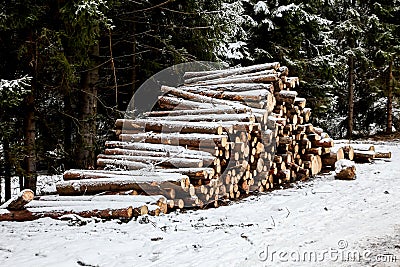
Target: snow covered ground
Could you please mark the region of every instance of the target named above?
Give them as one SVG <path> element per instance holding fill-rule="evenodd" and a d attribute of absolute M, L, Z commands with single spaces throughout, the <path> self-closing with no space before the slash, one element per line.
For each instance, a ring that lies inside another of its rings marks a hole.
<path fill-rule="evenodd" d="M 92 220 L 77 223 L 47 219 L 21 223 L 7 222 L 0 222 L 0 266 L 277 266 L 400 266 L 400 143 L 375 143 L 376 150 L 392 150 L 392 161 L 378 160 L 371 164 L 357 164 L 357 179 L 353 181 L 334 180 L 333 174 L 318 177 L 308 182 L 296 184 L 293 188 L 279 190 L 256 196 L 215 209 L 192 211 L 177 214 L 173 213 L 158 217 L 143 217 L 127 223 L 121 223 L 117 221 L 99 222 Z"/>

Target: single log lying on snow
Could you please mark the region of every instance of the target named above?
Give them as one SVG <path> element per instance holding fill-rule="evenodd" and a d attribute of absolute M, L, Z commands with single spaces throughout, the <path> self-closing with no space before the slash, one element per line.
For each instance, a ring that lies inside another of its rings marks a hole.
<path fill-rule="evenodd" d="M 26 190 L 23 190 L 16 196 L 12 198 L 5 203 L 1 206 L 0 205 L 0 209 L 4 208 L 10 210 L 20 210 L 24 209 L 24 206 L 34 199 L 34 195 L 33 191 L 29 189 L 24 189 Z"/>
<path fill-rule="evenodd" d="M 104 219 L 121 219 L 130 220 L 134 215 L 139 216 L 143 211 L 144 215 L 145 209 L 139 207 L 135 210 L 130 206 L 122 208 L 108 208 L 108 207 L 100 209 L 92 206 L 75 206 L 73 207 L 53 207 L 31 208 L 25 210 L 15 211 L 9 211 L 4 209 L 0 209 L 0 221 L 30 221 L 46 217 L 57 219 L 65 215 L 71 214 L 75 214 L 85 218 L 96 217 Z"/>
<path fill-rule="evenodd" d="M 344 159 L 340 160 L 335 163 L 335 178 L 338 179 L 347 180 L 351 180 L 355 179 L 356 174 L 356 170 L 355 163 L 352 161 Z"/>
<path fill-rule="evenodd" d="M 167 202 L 167 200 L 164 196 L 160 195 L 153 195 L 149 196 L 143 195 L 109 195 L 73 196 L 48 195 L 47 195 L 37 197 L 36 201 L 45 202 L 49 201 L 50 202 L 68 202 L 68 203 L 76 201 L 77 202 L 93 202 L 114 203 L 114 202 L 118 203 L 123 202 L 128 203 L 141 203 L 147 205 L 160 205 Z M 32 207 L 36 205 L 33 203 L 26 207 Z M 71 205 L 77 206 L 75 203 Z M 47 206 L 44 203 L 43 206 Z M 91 205 L 97 205 L 96 203 Z"/>
<path fill-rule="evenodd" d="M 158 168 L 151 170 L 140 170 L 122 171 L 118 171 L 112 170 L 114 171 L 102 170 L 80 170 L 72 169 L 64 172 L 63 177 L 64 181 L 70 180 L 93 179 L 108 178 L 113 179 L 117 179 L 121 178 L 141 176 L 147 176 L 162 180 L 165 179 L 170 179 L 174 175 L 179 177 L 179 175 L 186 175 L 185 170 L 189 170 L 186 168 L 168 169 Z M 191 169 L 201 171 L 199 170 L 209 171 L 210 168 L 188 168 Z M 190 171 L 187 172 L 190 173 Z"/>
<path fill-rule="evenodd" d="M 369 163 L 374 159 L 375 155 L 375 151 L 373 150 L 354 150 L 354 161 L 358 162 Z"/>

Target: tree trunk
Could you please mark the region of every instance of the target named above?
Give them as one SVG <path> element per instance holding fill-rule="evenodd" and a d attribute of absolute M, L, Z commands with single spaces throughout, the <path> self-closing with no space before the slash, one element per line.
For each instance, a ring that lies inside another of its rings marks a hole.
<path fill-rule="evenodd" d="M 95 148 L 96 126 L 97 102 L 97 84 L 99 77 L 99 70 L 96 64 L 99 53 L 99 44 L 94 44 L 91 50 L 92 63 L 88 70 L 84 72 L 82 77 L 81 102 L 80 106 L 81 108 L 79 117 L 80 119 L 79 131 L 77 136 L 76 161 L 78 168 L 93 168 L 95 164 Z"/>
<path fill-rule="evenodd" d="M 391 132 L 392 134 L 393 118 L 393 60 L 391 59 L 389 63 L 389 74 L 387 86 L 388 85 L 387 91 L 388 89 L 387 106 L 387 124 L 386 133 L 390 134 Z"/>
<path fill-rule="evenodd" d="M 35 141 L 36 135 L 35 112 L 35 95 L 37 84 L 38 65 L 37 64 L 38 56 L 39 56 L 36 42 L 32 42 L 34 43 L 34 49 L 32 55 L 33 68 L 32 69 L 32 78 L 31 91 L 26 99 L 26 108 L 24 122 L 24 132 L 25 136 L 24 141 L 25 150 L 26 152 L 24 162 L 25 160 L 24 186 L 24 189 L 31 189 L 35 194 L 36 190 L 37 175 L 36 172 L 36 145 Z"/>
<path fill-rule="evenodd" d="M 347 136 L 350 140 L 352 138 L 353 128 L 354 107 L 354 60 L 353 56 L 350 56 L 348 60 L 348 66 L 349 70 L 348 79 L 348 121 Z"/>
<path fill-rule="evenodd" d="M 137 71 L 137 65 L 136 52 L 137 48 L 136 31 L 136 22 L 132 22 L 132 70 L 131 74 L 132 88 L 132 93 L 134 94 L 136 91 Z M 134 101 L 134 98 L 133 97 L 131 101 Z M 134 102 L 132 104 L 132 106 L 134 106 Z"/>
<path fill-rule="evenodd" d="M 64 119 L 64 150 L 66 153 L 66 158 L 64 161 L 64 165 L 65 169 L 68 169 L 72 167 L 71 165 L 72 151 L 72 126 L 73 128 L 72 122 L 73 124 L 71 117 L 73 115 L 71 99 L 71 96 L 69 92 L 66 92 L 64 96 L 64 111 L 65 115 L 63 119 Z"/>
<path fill-rule="evenodd" d="M 9 141 L 6 139 L 4 139 L 3 143 L 4 163 L 4 169 L 5 189 L 5 201 L 9 200 L 11 197 L 11 169 L 10 156 L 10 152 Z"/>
<path fill-rule="evenodd" d="M 24 142 L 26 151 L 25 160 L 25 164 L 24 189 L 30 189 L 34 192 L 36 192 L 36 179 L 37 181 L 36 172 L 36 166 L 35 143 L 35 134 L 36 128 L 34 114 L 34 97 L 32 92 L 27 98 L 27 112 L 25 116 L 25 138 Z"/>

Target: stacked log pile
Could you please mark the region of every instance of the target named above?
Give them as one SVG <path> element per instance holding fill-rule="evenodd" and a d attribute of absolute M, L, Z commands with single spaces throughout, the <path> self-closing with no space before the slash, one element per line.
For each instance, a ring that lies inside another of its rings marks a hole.
<path fill-rule="evenodd" d="M 130 190 L 135 194 L 161 194 L 169 200 L 169 208 L 217 206 L 223 201 L 238 198 L 256 191 L 261 192 L 299 180 L 304 180 L 320 172 L 325 165 L 334 165 L 336 160 L 344 158 L 343 150 L 332 152 L 333 141 L 322 129 L 314 127 L 309 123 L 311 111 L 306 105 L 306 100 L 297 96 L 296 88 L 300 80 L 296 77 L 289 77 L 288 67 L 281 67 L 278 62 L 234 69 L 184 73 L 185 84 L 178 87 L 161 86 L 161 95 L 154 110 L 144 113 L 142 118 L 129 118 L 117 120 L 115 130 L 118 141 L 106 141 L 106 151 L 98 156 L 98 167 L 111 170 L 86 171 L 70 171 L 64 174 L 65 181 L 57 186 L 58 193 L 62 195 L 83 194 L 92 194 L 104 191 L 123 192 Z M 140 172 L 149 172 L 144 179 L 140 178 Z M 129 184 L 119 176 L 136 181 Z M 176 175 L 184 175 L 187 179 L 176 179 Z M 161 173 L 165 180 L 155 179 Z"/>
<path fill-rule="evenodd" d="M 57 196 L 38 198 L 23 206 L 20 211 L 0 210 L 0 220 L 12 219 L 16 220 L 33 219 L 45 216 L 56 217 L 66 214 L 75 213 L 84 217 L 93 216 L 104 218 L 122 218 L 126 219 L 145 214 L 157 215 L 171 210 L 194 207 L 199 208 L 210 206 L 216 207 L 228 200 L 236 199 L 254 192 L 262 192 L 283 186 L 291 182 L 302 181 L 321 172 L 324 168 L 334 168 L 337 161 L 345 158 L 366 161 L 370 159 L 366 154 L 376 156 L 375 152 L 364 153 L 347 146 L 333 148 L 333 140 L 321 129 L 310 124 L 311 109 L 306 107 L 306 99 L 298 97 L 296 89 L 299 83 L 298 77 L 290 77 L 288 68 L 275 63 L 269 63 L 233 69 L 184 73 L 185 84 L 178 87 L 161 86 L 162 93 L 154 109 L 137 118 L 117 119 L 115 126 L 115 132 L 118 140 L 105 142 L 106 149 L 97 159 L 98 170 L 70 170 L 64 173 L 64 181 L 57 184 Z"/>

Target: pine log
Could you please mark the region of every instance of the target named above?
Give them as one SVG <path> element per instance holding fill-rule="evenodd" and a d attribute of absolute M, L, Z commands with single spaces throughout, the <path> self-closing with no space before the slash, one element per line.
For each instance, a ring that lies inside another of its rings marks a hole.
<path fill-rule="evenodd" d="M 165 195 L 165 192 L 159 189 L 173 188 L 174 190 L 178 188 L 186 189 L 190 183 L 188 176 L 172 174 L 171 173 L 170 178 L 163 177 L 143 176 L 134 176 L 110 178 L 86 179 L 60 182 L 56 184 L 57 193 L 60 195 L 74 195 L 93 194 L 108 191 L 121 191 L 134 190 L 144 192 L 159 192 L 159 194 Z"/>
<path fill-rule="evenodd" d="M 151 170 L 154 166 L 154 165 L 142 163 L 143 162 L 136 162 L 124 160 L 112 159 L 105 159 L 99 158 L 101 159 L 97 159 L 97 166 L 100 167 L 105 168 L 109 166 L 114 166 L 112 167 L 120 168 L 126 170 L 145 170 L 143 169 Z"/>
<path fill-rule="evenodd" d="M 200 159 L 209 164 L 215 160 L 215 156 L 214 156 L 209 153 L 195 154 L 197 153 L 187 153 L 187 151 L 177 152 L 163 152 L 153 151 L 139 150 L 135 150 L 116 148 L 113 148 L 109 149 L 105 149 L 105 154 L 108 155 L 116 155 L 137 156 L 150 157 L 177 158 Z M 189 150 L 192 151 L 194 150 Z"/>
<path fill-rule="evenodd" d="M 358 162 L 367 163 L 371 163 L 375 156 L 375 151 L 373 150 L 354 150 L 354 161 Z"/>
<path fill-rule="evenodd" d="M 277 103 L 283 103 L 294 104 L 296 98 L 298 93 L 295 91 L 289 91 L 284 90 L 277 92 L 274 94 Z"/>
<path fill-rule="evenodd" d="M 2 205 L 1 204 L 0 209 L 16 210 L 20 210 L 24 209 L 24 206 L 34 199 L 34 193 L 33 191 L 29 189 L 24 189 L 26 190 L 23 190 L 16 196 L 12 198 Z"/>
<path fill-rule="evenodd" d="M 212 90 L 201 87 L 185 87 L 185 91 L 215 98 L 228 100 L 235 101 L 262 101 L 267 99 L 271 97 L 272 95 L 270 91 L 271 90 L 266 89 L 258 90 L 253 90 L 237 92 L 223 91 Z"/>
<path fill-rule="evenodd" d="M 82 207 L 61 207 L 57 208 L 53 207 L 43 208 L 31 208 L 29 209 L 16 211 L 0 210 L 0 221 L 30 221 L 46 217 L 57 219 L 65 215 L 74 214 L 86 218 L 97 217 L 103 219 L 120 219 L 129 220 L 133 217 L 135 213 L 138 215 L 142 215 L 140 209 L 135 212 L 133 208 L 131 206 L 129 207 L 113 209 L 112 208 L 98 209 L 93 209 L 87 206 Z"/>
<path fill-rule="evenodd" d="M 161 91 L 165 93 L 171 94 L 175 96 L 194 101 L 196 101 L 205 105 L 213 105 L 218 107 L 226 105 L 227 106 L 231 106 L 236 109 L 242 109 L 247 108 L 247 106 L 233 101 L 230 101 L 221 99 L 217 99 L 192 93 L 182 90 L 178 88 L 166 86 L 161 86 Z M 254 108 L 250 108 L 250 112 L 257 113 L 266 114 L 269 113 L 265 110 Z M 204 106 L 204 108 L 211 108 L 213 107 Z"/>
<path fill-rule="evenodd" d="M 248 73 L 265 70 L 269 70 L 273 69 L 274 70 L 278 69 L 281 65 L 277 62 L 273 62 L 275 63 L 267 63 L 249 66 L 247 67 L 240 67 L 228 69 L 218 70 L 205 71 L 193 72 L 185 72 L 184 77 L 185 81 L 186 80 L 197 77 L 205 77 L 205 80 L 210 79 L 210 75 L 215 75 L 218 77 L 217 78 L 230 76 L 233 75 L 243 74 Z"/>
<path fill-rule="evenodd" d="M 167 199 L 161 195 L 153 195 L 149 196 L 143 195 L 110 195 L 74 196 L 47 195 L 37 197 L 36 201 L 45 202 L 49 201 L 50 202 L 95 202 L 112 203 L 116 202 L 117 203 L 123 202 L 128 203 L 140 203 L 148 205 L 157 205 L 161 207 L 163 204 L 167 203 Z M 32 207 L 36 205 L 32 204 L 27 207 Z M 77 206 L 76 203 L 72 205 Z M 47 206 L 44 203 L 43 206 Z M 96 205 L 95 203 L 91 205 Z"/>
<path fill-rule="evenodd" d="M 277 81 L 279 78 L 279 74 L 278 73 L 270 74 L 262 72 L 257 72 L 257 73 L 238 75 L 230 77 L 223 78 L 211 80 L 200 81 L 194 84 L 195 85 L 211 85 L 221 84 L 242 83 L 268 83 Z"/>
<path fill-rule="evenodd" d="M 205 109 L 185 110 L 171 110 L 157 111 L 153 111 L 142 113 L 146 117 L 160 117 L 169 116 L 167 117 L 190 115 L 199 115 L 212 114 L 210 115 L 217 114 L 230 114 L 241 113 L 245 113 L 248 108 L 244 109 L 234 109 L 231 107 L 227 106 L 223 106 L 221 107 L 209 109 L 203 108 Z"/>
<path fill-rule="evenodd" d="M 203 163 L 206 166 L 210 165 L 214 160 L 214 157 L 211 161 L 207 160 L 189 158 L 179 157 L 174 157 L 173 154 L 168 157 L 164 157 L 154 156 L 156 157 L 148 156 L 141 156 L 119 155 L 112 155 L 100 154 L 97 156 L 98 162 L 97 166 L 103 167 L 107 164 L 111 164 L 104 160 L 108 160 L 115 161 L 113 160 L 122 161 L 127 161 L 137 163 L 136 162 L 149 164 L 163 167 L 178 168 L 183 168 L 194 167 L 199 168 L 203 167 Z M 117 161 L 115 165 L 120 165 Z"/>
<path fill-rule="evenodd" d="M 120 178 L 125 179 L 127 177 L 150 176 L 159 179 L 170 179 L 171 177 L 175 177 L 175 179 L 179 179 L 183 176 L 179 171 L 175 172 L 172 170 L 179 170 L 177 169 L 171 169 L 169 174 L 162 172 L 163 169 L 145 170 L 120 171 L 112 170 L 114 171 L 104 170 L 82 170 L 72 169 L 64 172 L 63 177 L 64 180 L 69 180 L 92 179 L 107 178 L 114 179 L 118 179 Z"/>
<path fill-rule="evenodd" d="M 161 108 L 163 109 L 180 110 L 204 109 L 219 108 L 221 108 L 219 104 L 206 103 L 202 103 L 179 98 L 164 96 L 160 96 L 158 98 L 157 105 Z"/>
<path fill-rule="evenodd" d="M 128 120 L 124 120 L 123 127 L 120 127 L 124 130 L 132 130 L 130 129 L 138 130 L 142 132 L 150 132 L 148 131 L 156 132 L 171 133 L 169 132 L 192 133 L 220 134 L 222 135 L 223 129 L 219 123 L 205 123 L 173 121 L 165 120 L 159 120 L 151 118 L 152 119 L 142 119 Z M 116 124 L 121 124 L 118 123 L 119 119 Z"/>
<path fill-rule="evenodd" d="M 185 86 L 180 86 L 179 88 L 183 90 L 207 90 L 214 91 L 233 92 L 240 92 L 258 90 L 267 90 L 271 92 L 272 94 L 274 91 L 274 87 L 272 84 L 258 83 L 233 83 L 231 84 L 223 84 L 207 85 Z M 196 89 L 193 88 L 198 88 Z"/>
<path fill-rule="evenodd" d="M 201 95 L 211 97 L 217 99 L 229 100 L 234 101 L 238 101 L 248 106 L 258 108 L 264 108 L 270 112 L 272 111 L 275 105 L 275 99 L 269 90 L 258 90 L 238 92 L 216 91 L 206 90 L 202 90 L 196 87 L 191 90 L 186 90 Z"/>
<path fill-rule="evenodd" d="M 201 122 L 210 121 L 208 122 L 232 121 L 237 120 L 235 121 L 254 122 L 256 121 L 256 116 L 250 112 L 245 112 L 247 113 L 235 114 L 217 114 L 195 115 L 185 115 L 169 117 L 168 116 L 164 117 L 154 117 L 154 119 L 166 120 L 171 121 L 195 122 Z"/>
<path fill-rule="evenodd" d="M 207 152 L 189 149 L 185 148 L 186 147 L 181 146 L 162 144 L 142 143 L 132 142 L 110 141 L 106 141 L 105 146 L 109 148 L 119 148 L 129 150 L 138 150 L 158 152 L 163 152 L 186 155 L 195 158 L 200 158 L 202 157 L 207 158 L 213 155 Z"/>

